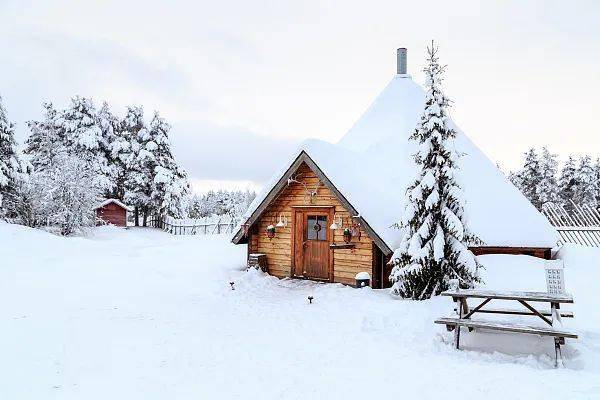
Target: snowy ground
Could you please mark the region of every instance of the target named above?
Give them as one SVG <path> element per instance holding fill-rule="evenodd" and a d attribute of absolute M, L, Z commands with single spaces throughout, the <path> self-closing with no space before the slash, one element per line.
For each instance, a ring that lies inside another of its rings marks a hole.
<path fill-rule="evenodd" d="M 275 279 L 256 272 L 242 272 L 246 247 L 230 245 L 224 236 L 173 236 L 151 229 L 98 228 L 90 238 L 63 238 L 18 226 L 0 224 L 0 399 L 229 399 L 233 398 L 340 399 L 389 397 L 486 399 L 515 398 L 540 399 L 600 398 L 600 250 L 571 247 L 562 253 L 567 263 L 566 278 L 568 290 L 574 294 L 576 319 L 564 321 L 566 327 L 578 331 L 580 340 L 567 342 L 564 351 L 567 369 L 554 369 L 552 339 L 478 332 L 462 335 L 465 351 L 455 351 L 444 327 L 432 324 L 435 318 L 449 313 L 453 305 L 447 297 L 421 302 L 392 300 L 385 291 L 354 289 L 340 285 Z M 488 256 L 480 258 L 486 265 L 485 277 L 489 288 L 544 290 L 544 273 L 530 257 Z M 308 305 L 307 295 L 315 296 L 314 304 Z M 229 281 L 236 281 L 232 292 Z"/>

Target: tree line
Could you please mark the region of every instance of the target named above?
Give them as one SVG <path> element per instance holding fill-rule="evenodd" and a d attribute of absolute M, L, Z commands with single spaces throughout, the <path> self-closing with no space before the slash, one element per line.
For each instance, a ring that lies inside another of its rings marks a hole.
<path fill-rule="evenodd" d="M 543 204 L 550 202 L 564 205 L 567 209 L 571 209 L 571 201 L 577 204 L 585 204 L 591 207 L 600 208 L 600 156 L 594 162 L 590 155 L 584 155 L 580 157 L 570 155 L 560 170 L 557 155 L 550 152 L 545 146 L 540 150 L 531 147 L 524 155 L 523 164 L 520 169 L 509 174 L 509 179 L 530 201 L 537 209 L 541 210 Z"/>
<path fill-rule="evenodd" d="M 143 106 L 129 106 L 122 119 L 114 114 L 106 102 L 98 109 L 90 98 L 74 96 L 66 108 L 58 110 L 52 103 L 45 103 L 43 119 L 26 122 L 30 132 L 20 153 L 14 136 L 14 124 L 10 122 L 0 96 L 0 216 L 30 226 L 53 226 L 62 234 L 69 234 L 96 223 L 91 211 L 101 198 L 116 198 L 134 207 L 135 225 L 146 225 L 150 213 L 183 217 L 187 211 L 190 188 L 186 172 L 176 161 L 172 153 L 169 137 L 170 129 L 168 122 L 155 111 L 149 125 L 144 118 Z"/>
<path fill-rule="evenodd" d="M 247 191 L 235 190 L 231 191 L 223 190 L 214 191 L 212 190 L 202 195 L 194 195 L 190 201 L 188 212 L 188 217 L 196 219 L 208 217 L 212 215 L 226 215 L 234 219 L 240 219 L 256 196 L 255 191 L 245 190 Z"/>

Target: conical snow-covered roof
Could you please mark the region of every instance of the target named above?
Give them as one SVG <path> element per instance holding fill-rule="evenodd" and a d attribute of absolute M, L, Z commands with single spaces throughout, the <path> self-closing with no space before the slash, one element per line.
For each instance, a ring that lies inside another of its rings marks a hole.
<path fill-rule="evenodd" d="M 390 82 L 367 110 L 336 145 L 318 140 L 306 140 L 293 155 L 290 162 L 280 172 L 276 173 L 251 205 L 246 215 L 249 219 L 278 181 L 283 178 L 289 166 L 303 152 L 309 155 L 327 177 L 387 245 L 392 250 L 398 246 L 402 231 L 392 226 L 401 219 L 404 206 L 406 188 L 413 182 L 417 169 L 412 156 L 417 152 L 416 144 L 409 139 L 424 108 L 425 92 L 409 75 L 395 75 Z M 460 170 L 456 179 L 465 191 L 467 222 L 470 230 L 488 246 L 533 247 L 555 247 L 558 239 L 557 233 L 543 215 L 518 191 L 501 171 L 483 154 L 459 128 L 454 125 L 457 135 L 455 142 L 457 151 L 464 154 L 459 161 Z"/>

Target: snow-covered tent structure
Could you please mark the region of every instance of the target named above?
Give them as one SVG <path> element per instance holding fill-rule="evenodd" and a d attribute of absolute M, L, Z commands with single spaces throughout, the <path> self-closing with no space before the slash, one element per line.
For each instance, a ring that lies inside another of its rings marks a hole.
<path fill-rule="evenodd" d="M 307 140 L 297 149 L 283 169 L 275 174 L 247 210 L 241 227 L 232 239 L 235 244 L 248 243 L 249 253 L 266 253 L 270 273 L 279 276 L 300 277 L 353 284 L 357 272 L 370 272 L 375 287 L 386 287 L 389 273 L 387 261 L 401 239 L 401 232 L 395 225 L 404 209 L 404 191 L 415 177 L 416 167 L 412 157 L 417 151 L 415 142 L 408 140 L 423 110 L 425 93 L 399 63 L 398 72 L 363 115 L 336 145 L 318 140 Z M 512 185 L 504 174 L 482 153 L 457 126 L 456 149 L 465 155 L 460 159 L 460 174 L 457 178 L 464 190 L 467 203 L 465 208 L 470 229 L 485 244 L 472 249 L 476 254 L 493 253 L 527 254 L 548 258 L 558 239 L 557 233 L 542 214 Z M 269 238 L 265 230 L 272 225 L 275 229 L 274 237 Z M 351 238 L 344 236 L 344 230 L 350 231 Z"/>

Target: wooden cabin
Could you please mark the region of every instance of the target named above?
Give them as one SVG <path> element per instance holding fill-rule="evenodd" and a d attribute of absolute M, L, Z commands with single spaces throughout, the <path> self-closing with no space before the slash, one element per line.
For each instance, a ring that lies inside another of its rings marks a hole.
<path fill-rule="evenodd" d="M 260 253 L 266 255 L 268 272 L 277 277 L 293 277 L 354 285 L 356 274 L 367 271 L 372 278 L 374 287 L 387 286 L 387 278 L 389 271 L 387 264 L 391 252 L 366 223 L 359 218 L 354 218 L 358 213 L 337 190 L 306 153 L 302 153 L 290 168 L 288 175 L 292 178 L 282 180 L 274 189 L 248 222 L 244 229 L 240 230 L 234 239 L 234 244 L 248 243 L 248 254 Z M 275 227 L 275 233 L 272 238 L 266 230 L 269 226 Z M 344 238 L 344 232 L 347 228 L 352 234 L 350 240 Z M 286 226 L 277 226 L 280 221 Z M 385 255 L 380 246 L 384 247 Z"/>
<path fill-rule="evenodd" d="M 132 211 L 131 207 L 128 206 L 116 199 L 107 199 L 95 207 L 95 209 L 97 220 L 97 225 L 104 225 L 108 224 L 120 227 L 127 227 L 127 213 Z"/>
<path fill-rule="evenodd" d="M 402 218 L 406 189 L 412 183 L 416 169 L 413 156 L 417 151 L 417 145 L 409 139 L 423 110 L 425 92 L 406 72 L 406 49 L 398 49 L 398 73 L 363 115 L 337 144 L 314 140 L 305 141 L 282 171 L 275 174 L 250 206 L 239 229 L 231 240 L 236 244 L 248 244 L 249 261 L 265 256 L 268 273 L 275 276 L 354 284 L 357 273 L 368 272 L 374 288 L 389 287 L 390 260 L 402 237 L 402 231 L 394 225 Z M 496 254 L 524 254 L 548 259 L 559 238 L 557 232 L 549 223 L 460 129 L 456 128 L 455 147 L 462 156 L 459 160 L 461 185 L 464 189 L 465 211 L 469 218 L 469 229 L 482 244 L 471 249 L 475 255 Z"/>

